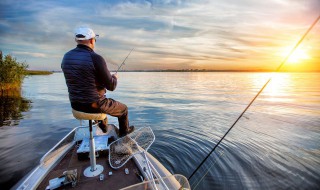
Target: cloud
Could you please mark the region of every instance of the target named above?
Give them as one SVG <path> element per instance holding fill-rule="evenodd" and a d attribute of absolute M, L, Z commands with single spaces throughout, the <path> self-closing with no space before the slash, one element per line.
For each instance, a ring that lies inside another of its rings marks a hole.
<path fill-rule="evenodd" d="M 12 54 L 15 55 L 27 55 L 33 57 L 39 58 L 43 58 L 47 57 L 47 55 L 42 53 L 28 52 L 21 52 L 13 51 Z"/>
<path fill-rule="evenodd" d="M 234 64 L 238 66 L 241 61 L 246 68 L 246 62 L 252 62 L 257 59 L 265 58 L 268 60 L 280 46 L 286 46 L 295 42 L 319 14 L 320 2 L 316 0 L 274 0 L 266 1 L 244 0 L 226 0 L 222 1 L 196 0 L 180 1 L 162 0 L 142 0 L 130 1 L 126 0 L 112 1 L 73 1 L 30 1 L 26 3 L 22 1 L 0 1 L 0 30 L 3 38 L 0 42 L 1 49 L 5 52 L 17 52 L 17 56 L 24 56 L 30 63 L 31 68 L 44 61 L 52 68 L 60 69 L 60 63 L 64 53 L 75 46 L 73 31 L 78 26 L 86 25 L 93 28 L 100 36 L 97 42 L 96 51 L 111 63 L 110 68 L 114 70 L 132 48 L 136 49 L 130 57 L 131 64 L 126 65 L 126 69 L 146 68 L 151 69 L 157 64 L 157 69 L 176 68 L 190 68 L 195 69 L 199 66 L 209 68 L 213 65 L 223 64 L 224 60 L 230 65 Z M 33 57 L 30 61 L 27 57 Z"/>

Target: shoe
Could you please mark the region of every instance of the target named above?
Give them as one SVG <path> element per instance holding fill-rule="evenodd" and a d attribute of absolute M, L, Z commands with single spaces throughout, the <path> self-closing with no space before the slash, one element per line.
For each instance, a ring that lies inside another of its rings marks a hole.
<path fill-rule="evenodd" d="M 102 122 L 100 121 L 98 124 L 99 128 L 104 132 L 102 133 L 106 133 L 108 129 L 107 126 L 108 125 L 106 125 Z"/>
<path fill-rule="evenodd" d="M 123 137 L 131 133 L 135 130 L 135 127 L 134 126 L 130 126 L 127 130 L 126 133 L 120 134 L 119 133 L 119 138 Z"/>

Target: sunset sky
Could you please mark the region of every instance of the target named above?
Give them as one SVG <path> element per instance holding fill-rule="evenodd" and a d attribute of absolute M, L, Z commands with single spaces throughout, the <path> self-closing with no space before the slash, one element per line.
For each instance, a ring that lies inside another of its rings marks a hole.
<path fill-rule="evenodd" d="M 73 31 L 80 26 L 89 26 L 101 37 L 97 40 L 95 51 L 106 59 L 111 70 L 116 69 L 132 48 L 136 48 L 126 62 L 125 70 L 181 69 L 208 69 L 212 70 L 229 69 L 243 70 L 260 69 L 275 69 L 310 26 L 320 14 L 320 0 L 270 0 L 266 1 L 252 0 L 189 0 L 185 1 L 157 0 L 152 1 L 142 0 L 137 1 L 111 0 L 103 0 L 81 1 L 76 0 L 64 1 L 58 1 L 0 0 L 0 30 L 1 34 L 0 47 L 4 54 L 11 54 L 21 62 L 25 61 L 30 69 L 41 70 L 61 70 L 60 65 L 64 53 L 75 47 Z M 285 66 L 287 70 L 300 71 L 320 71 L 320 24 L 319 21 Z"/>

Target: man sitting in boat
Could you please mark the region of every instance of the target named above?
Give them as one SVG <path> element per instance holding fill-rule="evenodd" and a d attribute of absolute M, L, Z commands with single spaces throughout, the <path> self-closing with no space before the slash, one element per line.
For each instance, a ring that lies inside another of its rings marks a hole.
<path fill-rule="evenodd" d="M 115 74 L 111 74 L 107 67 L 106 63 L 103 57 L 93 51 L 98 35 L 95 34 L 91 28 L 82 27 L 75 30 L 75 40 L 77 43 L 77 47 L 71 50 L 65 54 L 61 65 L 65 78 L 68 89 L 71 106 L 75 110 L 88 113 L 105 113 L 118 118 L 119 126 L 119 137 L 125 136 L 125 135 L 130 133 L 134 130 L 134 126 L 129 126 L 128 113 L 128 109 L 126 105 L 115 100 L 105 96 L 106 90 L 112 91 L 116 89 L 118 76 Z M 107 117 L 104 121 L 98 123 L 103 132 L 107 132 Z"/>

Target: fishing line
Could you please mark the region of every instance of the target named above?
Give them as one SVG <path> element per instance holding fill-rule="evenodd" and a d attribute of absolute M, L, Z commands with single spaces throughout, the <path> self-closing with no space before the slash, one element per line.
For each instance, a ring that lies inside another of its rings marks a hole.
<path fill-rule="evenodd" d="M 197 183 L 193 188 L 194 190 L 197 189 L 198 185 L 201 183 L 204 178 L 208 173 L 211 168 L 216 164 L 218 159 L 216 159 L 212 164 L 212 160 L 211 162 L 211 166 L 208 168 L 207 169 L 207 170 L 204 175 L 203 175 L 199 181 L 197 181 Z M 224 155 L 224 151 L 222 151 L 218 156 L 218 158 L 222 158 L 220 157 Z M 192 185 L 193 187 L 193 184 Z"/>
<path fill-rule="evenodd" d="M 260 90 L 251 101 L 243 111 L 236 120 L 227 131 L 219 141 L 204 159 L 189 177 L 188 180 L 190 180 L 199 169 L 209 157 L 215 150 L 226 136 L 232 129 L 244 114 L 252 104 L 255 100 L 261 93 L 272 79 L 272 75 L 268 80 L 263 86 Z M 316 24 L 319 20 L 320 18 L 320 14 L 318 17 L 309 28 L 301 38 L 290 52 L 276 69 L 275 72 L 278 72 L 289 58 L 292 54 L 297 48 Z M 206 172 L 205 176 L 207 174 Z"/>

